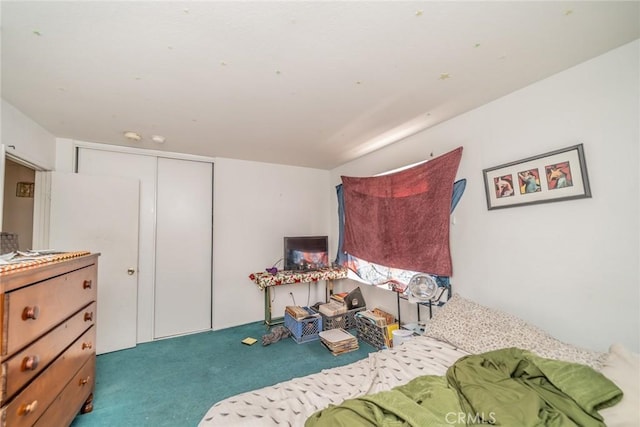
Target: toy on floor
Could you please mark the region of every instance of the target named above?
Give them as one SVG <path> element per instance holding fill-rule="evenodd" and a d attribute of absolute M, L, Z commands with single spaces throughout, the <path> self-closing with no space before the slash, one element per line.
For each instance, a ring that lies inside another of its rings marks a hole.
<path fill-rule="evenodd" d="M 270 333 L 263 335 L 262 340 L 262 345 L 265 346 L 276 342 L 284 338 L 291 336 L 291 331 L 283 326 L 278 326 L 273 328 Z"/>

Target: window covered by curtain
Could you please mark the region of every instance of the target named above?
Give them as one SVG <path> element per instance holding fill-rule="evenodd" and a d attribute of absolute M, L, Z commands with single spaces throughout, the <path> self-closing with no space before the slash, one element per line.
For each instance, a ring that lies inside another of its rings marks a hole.
<path fill-rule="evenodd" d="M 461 147 L 446 154 L 414 167 L 393 174 L 364 178 L 342 177 L 343 183 L 337 187 L 339 223 L 339 245 L 336 263 L 349 267 L 367 282 L 376 284 L 391 281 L 397 281 L 406 284 L 417 271 L 440 276 L 451 276 L 452 268 L 449 247 L 449 217 L 464 191 L 466 180 L 454 181 L 462 152 Z"/>

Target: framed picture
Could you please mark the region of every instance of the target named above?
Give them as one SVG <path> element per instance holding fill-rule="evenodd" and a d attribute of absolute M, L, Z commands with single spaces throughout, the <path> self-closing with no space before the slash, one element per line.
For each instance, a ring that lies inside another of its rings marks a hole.
<path fill-rule="evenodd" d="M 582 144 L 573 146 L 483 170 L 487 204 L 488 210 L 503 208 L 557 201 L 591 197 L 584 152 Z"/>
<path fill-rule="evenodd" d="M 33 198 L 34 196 L 34 183 L 24 182 L 19 182 L 17 183 L 16 192 L 16 197 L 24 197 Z"/>

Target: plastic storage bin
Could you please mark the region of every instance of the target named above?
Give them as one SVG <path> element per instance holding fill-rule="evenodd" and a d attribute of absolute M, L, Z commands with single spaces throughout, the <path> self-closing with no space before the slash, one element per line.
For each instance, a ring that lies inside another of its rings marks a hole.
<path fill-rule="evenodd" d="M 17 251 L 19 248 L 18 239 L 18 235 L 13 233 L 5 232 L 0 232 L 0 255 Z"/>
<path fill-rule="evenodd" d="M 308 313 L 316 316 L 306 319 L 297 320 L 286 312 L 285 311 L 284 322 L 285 327 L 291 331 L 293 339 L 299 344 L 320 339 L 319 338 L 319 334 L 322 330 L 322 317 L 308 307 L 303 307 Z"/>
<path fill-rule="evenodd" d="M 386 344 L 385 333 L 388 326 L 379 326 L 364 318 L 359 316 L 355 316 L 357 328 L 357 333 L 358 339 L 360 339 L 377 349 L 381 349 L 388 348 Z"/>
<path fill-rule="evenodd" d="M 357 328 L 355 314 L 366 309 L 366 307 L 362 307 L 349 310 L 345 313 L 338 314 L 333 316 L 327 316 L 322 313 L 318 313 L 322 316 L 322 324 L 323 330 L 338 329 L 342 329 L 349 330 Z"/>

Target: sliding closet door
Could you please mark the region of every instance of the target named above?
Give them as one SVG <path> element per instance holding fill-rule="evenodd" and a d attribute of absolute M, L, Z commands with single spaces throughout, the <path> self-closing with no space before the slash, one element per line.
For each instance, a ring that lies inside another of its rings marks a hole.
<path fill-rule="evenodd" d="M 211 329 L 212 249 L 212 191 L 213 167 L 212 163 L 164 158 L 158 158 L 157 173 L 157 191 L 155 313 L 154 332 L 155 338 L 159 338 Z"/>
<path fill-rule="evenodd" d="M 156 174 L 157 158 L 152 156 L 80 147 L 77 152 L 77 173 L 91 175 L 118 176 L 136 179 L 139 183 L 140 198 L 139 203 L 139 249 L 138 270 L 135 275 L 138 279 L 137 314 L 137 326 L 134 322 L 128 327 L 137 331 L 137 343 L 153 341 L 153 323 L 154 275 L 155 271 L 154 246 L 156 206 Z"/>

